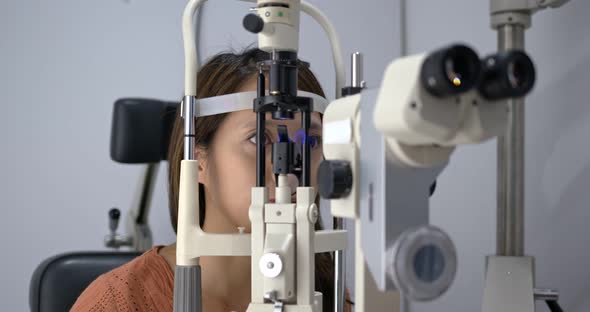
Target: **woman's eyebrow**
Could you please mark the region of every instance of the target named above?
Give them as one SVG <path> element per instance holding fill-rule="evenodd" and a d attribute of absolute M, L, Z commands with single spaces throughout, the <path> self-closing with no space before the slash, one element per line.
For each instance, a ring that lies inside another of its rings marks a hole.
<path fill-rule="evenodd" d="M 310 130 L 314 130 L 318 131 L 322 130 L 322 125 L 314 120 L 311 121 Z"/>

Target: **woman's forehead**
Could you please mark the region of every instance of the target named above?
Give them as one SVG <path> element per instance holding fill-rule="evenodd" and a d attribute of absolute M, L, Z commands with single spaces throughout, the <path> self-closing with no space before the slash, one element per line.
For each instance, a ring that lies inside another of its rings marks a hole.
<path fill-rule="evenodd" d="M 257 90 L 257 81 L 256 76 L 253 76 L 244 81 L 236 91 L 236 92 L 255 91 Z"/>

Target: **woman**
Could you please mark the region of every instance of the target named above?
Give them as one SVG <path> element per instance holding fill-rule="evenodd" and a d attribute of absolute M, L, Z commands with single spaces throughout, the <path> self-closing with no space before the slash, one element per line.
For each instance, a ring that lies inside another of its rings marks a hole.
<path fill-rule="evenodd" d="M 248 216 L 251 187 L 255 186 L 256 130 L 256 116 L 251 109 L 197 118 L 196 127 L 196 158 L 200 160 L 199 179 L 201 226 L 206 233 L 236 233 L 239 226 L 249 231 L 250 223 Z M 156 246 L 131 262 L 101 276 L 88 287 L 78 299 L 71 311 L 172 311 L 176 245 Z M 202 272 L 203 311 L 208 312 L 246 311 L 250 300 L 250 257 L 201 257 L 200 261 Z M 257 49 L 250 49 L 238 54 L 226 53 L 215 56 L 202 67 L 198 74 L 198 98 L 203 98 L 239 92 L 256 90 L 257 63 L 269 58 L 268 54 Z M 170 211 L 172 225 L 176 232 L 178 204 L 180 165 L 183 154 L 183 121 L 177 113 L 168 153 L 169 167 L 169 189 Z M 330 254 L 316 254 L 316 290 L 323 293 L 323 311 L 333 311 L 333 268 Z M 315 185 L 317 169 L 322 158 L 321 133 L 321 116 L 314 111 L 310 133 L 313 142 L 311 160 L 311 181 Z M 298 89 L 325 96 L 315 76 L 306 68 L 300 68 L 298 79 Z M 275 184 L 270 163 L 270 145 L 267 145 L 266 185 L 272 200 Z M 277 141 L 277 122 L 267 117 L 266 144 Z M 294 120 L 281 121 L 280 124 L 287 125 L 290 136 L 294 136 L 300 125 L 297 114 Z M 316 231 L 322 226 L 318 221 Z"/>

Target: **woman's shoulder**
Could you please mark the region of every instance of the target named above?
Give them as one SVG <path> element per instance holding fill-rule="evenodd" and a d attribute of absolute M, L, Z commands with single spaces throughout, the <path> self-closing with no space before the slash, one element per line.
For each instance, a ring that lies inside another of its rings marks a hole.
<path fill-rule="evenodd" d="M 87 287 L 77 300 L 70 311 L 119 311 L 123 310 L 140 311 L 166 311 L 167 307 L 172 308 L 173 292 L 173 273 L 165 259 L 157 253 L 161 246 L 153 248 L 131 261 L 100 276 Z"/>

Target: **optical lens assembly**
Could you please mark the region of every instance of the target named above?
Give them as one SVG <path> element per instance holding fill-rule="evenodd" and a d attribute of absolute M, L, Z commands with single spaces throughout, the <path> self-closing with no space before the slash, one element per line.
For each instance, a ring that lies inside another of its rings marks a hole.
<path fill-rule="evenodd" d="M 521 97 L 527 94 L 532 88 L 534 84 L 536 76 L 534 65 L 526 53 L 516 50 L 504 52 L 486 57 L 483 61 L 483 68 L 482 81 L 479 87 L 480 94 L 488 100 L 497 100 L 515 97 Z"/>
<path fill-rule="evenodd" d="M 415 255 L 413 266 L 416 277 L 421 281 L 427 283 L 431 283 L 437 280 L 441 277 L 445 267 L 444 255 L 439 247 L 435 245 L 427 245 L 419 248 Z"/>
<path fill-rule="evenodd" d="M 389 264 L 387 271 L 388 277 L 399 290 L 412 300 L 417 301 L 431 301 L 441 296 L 449 288 L 453 281 L 457 270 L 457 257 L 455 247 L 447 234 L 438 228 L 430 225 L 415 228 L 411 228 L 402 233 L 388 252 L 387 260 Z"/>
<path fill-rule="evenodd" d="M 421 82 L 425 89 L 431 94 L 438 97 L 443 97 L 461 93 L 469 90 L 475 86 L 479 79 L 481 70 L 481 65 L 478 55 L 469 47 L 462 45 L 454 45 L 449 47 L 438 50 L 429 55 L 422 64 L 421 73 Z"/>

